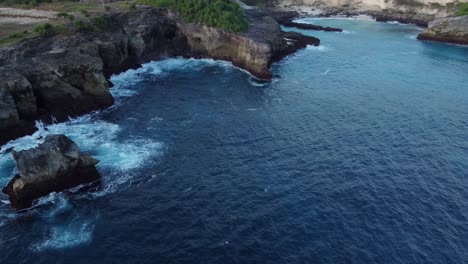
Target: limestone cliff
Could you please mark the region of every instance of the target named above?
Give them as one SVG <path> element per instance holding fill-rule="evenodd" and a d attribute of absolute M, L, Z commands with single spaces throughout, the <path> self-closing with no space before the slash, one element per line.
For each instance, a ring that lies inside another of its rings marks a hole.
<path fill-rule="evenodd" d="M 141 63 L 169 56 L 206 57 L 231 61 L 236 65 L 247 70 L 257 77 L 265 79 L 272 78 L 269 69 L 272 62 L 308 45 L 319 45 L 318 39 L 295 33 L 283 32 L 277 22 L 264 10 L 253 10 L 245 13 L 250 21 L 249 31 L 242 33 L 233 33 L 197 24 L 185 24 L 174 15 L 167 11 L 141 6 L 135 11 L 114 13 L 108 16 L 109 28 L 100 32 L 79 32 L 69 35 L 60 35 L 24 41 L 12 47 L 0 49 L 0 146 L 7 141 L 34 131 L 34 121 L 38 119 L 50 121 L 52 117 L 60 121 L 66 120 L 69 116 L 75 116 L 112 105 L 113 99 L 109 91 L 108 77 L 112 74 L 134 67 L 138 67 Z"/>
<path fill-rule="evenodd" d="M 458 44 L 463 44 L 468 45 L 468 16 L 460 16 L 462 17 L 446 18 L 440 19 L 429 23 L 429 27 L 422 33 L 418 37 L 418 39 L 423 40 L 430 40 L 442 42 L 446 42 Z"/>
<path fill-rule="evenodd" d="M 371 15 L 382 21 L 386 21 L 393 20 L 403 22 L 414 23 L 427 27 L 427 23 L 435 19 L 445 17 L 453 14 L 454 10 L 450 7 L 455 0 L 275 0 L 276 6 L 287 9 L 305 12 L 311 12 L 319 10 L 330 12 L 346 12 L 366 13 Z M 468 2 L 468 0 L 459 0 L 455 2 Z"/>

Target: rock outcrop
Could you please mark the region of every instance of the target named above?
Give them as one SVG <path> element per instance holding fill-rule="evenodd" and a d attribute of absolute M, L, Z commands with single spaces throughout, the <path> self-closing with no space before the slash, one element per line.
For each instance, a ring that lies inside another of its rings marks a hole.
<path fill-rule="evenodd" d="M 22 42 L 15 46 L 0 49 L 0 145 L 16 137 L 31 133 L 34 129 L 34 121 L 38 119 L 50 121 L 52 116 L 59 121 L 65 120 L 70 116 L 75 116 L 113 105 L 113 98 L 109 91 L 109 83 L 107 78 L 110 74 L 121 71 L 166 54 L 180 54 L 184 48 L 177 45 L 186 42 L 177 35 L 177 28 L 175 22 L 169 20 L 154 9 L 147 9 L 142 12 L 116 13 L 108 16 L 109 28 L 106 32 L 86 32 L 42 38 L 40 37 Z"/>
<path fill-rule="evenodd" d="M 11 47 L 0 49 L 0 146 L 10 140 L 33 132 L 35 120 L 51 121 L 52 117 L 59 121 L 64 121 L 70 116 L 75 116 L 110 106 L 114 102 L 109 90 L 108 76 L 135 67 L 145 62 L 171 56 L 204 57 L 230 61 L 261 79 L 271 79 L 269 68 L 272 62 L 302 47 L 306 43 L 317 46 L 320 40 L 298 34 L 289 36 L 297 41 L 287 41 L 285 38 L 288 33 L 283 32 L 278 24 L 271 16 L 270 12 L 258 9 L 245 11 L 250 23 L 249 30 L 244 33 L 233 33 L 197 24 L 183 24 L 177 16 L 166 10 L 140 6 L 136 10 L 127 12 L 118 12 L 107 15 L 110 28 L 100 32 L 78 32 L 71 35 L 58 35 L 51 37 L 30 39 Z"/>
<path fill-rule="evenodd" d="M 13 152 L 13 157 L 16 162 L 19 174 L 14 177 L 2 191 L 9 196 L 11 207 L 15 209 L 23 209 L 31 207 L 34 200 L 53 192 L 58 192 L 82 184 L 98 181 L 101 178 L 95 166 L 99 161 L 86 154 L 81 153 L 77 145 L 71 140 L 63 135 L 50 135 L 45 138 L 44 142 L 37 147 L 32 149 L 17 152 Z"/>
<path fill-rule="evenodd" d="M 397 21 L 401 23 L 413 23 L 427 28 L 428 23 L 433 20 L 453 15 L 456 10 L 452 7 L 455 2 L 468 2 L 468 0 L 461 0 L 457 1 L 451 0 L 329 0 L 325 1 L 321 0 L 275 0 L 275 6 L 285 10 L 291 10 L 314 15 L 324 14 L 328 15 L 367 14 L 379 21 Z"/>
<path fill-rule="evenodd" d="M 460 16 L 462 17 L 446 18 L 437 20 L 430 23 L 428 28 L 422 33 L 418 35 L 418 40 L 428 40 L 458 44 L 468 45 L 468 16 Z"/>
<path fill-rule="evenodd" d="M 259 79 L 271 79 L 272 75 L 269 69 L 272 63 L 297 50 L 305 47 L 304 43 L 311 45 L 319 45 L 320 41 L 318 39 L 298 34 L 291 34 L 282 31 L 278 22 L 272 17 L 272 13 L 263 9 L 253 9 L 249 10 L 244 10 L 249 20 L 249 28 L 247 32 L 243 33 L 233 33 L 197 24 L 187 24 L 179 23 L 179 27 L 182 34 L 186 36 L 191 56 L 198 57 L 208 57 L 216 59 L 231 61 L 234 65 L 247 70 Z M 293 39 L 293 41 L 286 41 L 289 39 Z"/>

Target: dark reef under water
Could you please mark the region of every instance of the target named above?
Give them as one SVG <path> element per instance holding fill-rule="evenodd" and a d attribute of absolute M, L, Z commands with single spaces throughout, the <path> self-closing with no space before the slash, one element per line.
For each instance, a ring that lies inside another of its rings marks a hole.
<path fill-rule="evenodd" d="M 109 109 L 64 123 L 41 127 L 35 135 L 22 138 L 3 146 L 0 156 L 0 185 L 8 182 L 15 169 L 7 148 L 24 149 L 37 144 L 36 136 L 51 133 L 64 133 L 78 143 L 82 149 L 101 160 L 98 168 L 104 177 L 102 190 L 88 194 L 69 192 L 51 195 L 40 200 L 37 207 L 26 213 L 12 213 L 5 200 L 0 207 L 0 263 L 465 263 L 468 259 L 468 65 L 468 47 L 416 41 L 418 27 L 351 19 L 305 19 L 300 21 L 345 29 L 340 33 L 300 31 L 320 38 L 323 46 L 307 48 L 273 66 L 274 81 L 259 82 L 227 63 L 208 60 L 172 59 L 145 64 L 142 68 L 128 71 L 112 78 L 117 104 Z"/>

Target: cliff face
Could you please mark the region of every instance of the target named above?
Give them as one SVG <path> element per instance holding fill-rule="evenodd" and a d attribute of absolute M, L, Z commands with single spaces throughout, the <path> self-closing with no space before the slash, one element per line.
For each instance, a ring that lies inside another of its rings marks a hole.
<path fill-rule="evenodd" d="M 247 70 L 257 77 L 264 79 L 271 79 L 271 74 L 269 70 L 273 55 L 284 49 L 287 45 L 284 37 L 284 33 L 281 29 L 279 24 L 271 17 L 266 14 L 253 11 L 246 11 L 249 19 L 249 28 L 247 32 L 242 34 L 226 32 L 216 28 L 212 28 L 195 24 L 178 24 L 182 34 L 186 36 L 190 50 L 191 55 L 197 57 L 207 57 L 230 61 L 237 66 Z"/>
<path fill-rule="evenodd" d="M 9 140 L 34 132 L 34 121 L 40 119 L 48 122 L 53 117 L 59 121 L 65 120 L 70 116 L 75 116 L 112 105 L 113 99 L 110 93 L 107 78 L 112 74 L 134 67 L 151 60 L 172 56 L 205 57 L 230 61 L 236 65 L 247 70 L 259 78 L 271 79 L 269 68 L 272 62 L 308 45 L 319 45 L 318 39 L 295 33 L 287 33 L 282 31 L 278 23 L 264 10 L 254 10 L 246 12 L 251 24 L 247 33 L 232 33 L 196 24 L 181 23 L 175 16 L 164 11 L 141 6 L 139 10 L 109 15 L 110 27 L 104 32 L 89 32 L 35 39 L 24 41 L 13 47 L 0 49 L 0 146 Z"/>
<path fill-rule="evenodd" d="M 379 20 L 383 21 L 394 20 L 403 22 L 415 23 L 426 27 L 428 22 L 438 18 L 449 16 L 454 11 L 447 7 L 447 4 L 454 3 L 454 0 L 276 0 L 276 5 L 280 7 L 300 11 L 308 11 L 307 7 L 311 7 L 328 11 L 348 12 L 367 13 L 374 16 Z M 468 2 L 468 0 L 460 0 L 456 2 Z"/>
<path fill-rule="evenodd" d="M 109 92 L 109 84 L 106 77 L 110 74 L 139 64 L 157 55 L 183 53 L 185 38 L 177 34 L 177 28 L 176 23 L 165 18 L 152 9 L 147 9 L 142 12 L 122 13 L 113 14 L 109 17 L 110 27 L 106 33 L 100 32 L 77 33 L 69 36 L 57 36 L 49 38 L 38 38 L 22 42 L 15 46 L 0 50 L 0 144 L 17 137 L 34 131 L 34 120 L 40 119 L 48 121 L 53 117 L 60 121 L 66 120 L 68 116 L 75 116 L 112 105 L 114 100 Z"/>
<path fill-rule="evenodd" d="M 422 33 L 418 37 L 418 39 L 423 40 L 430 40 L 442 42 L 446 42 L 458 44 L 463 44 L 468 45 L 468 16 L 461 16 L 463 17 L 446 18 L 433 21 L 429 23 L 429 27 Z"/>

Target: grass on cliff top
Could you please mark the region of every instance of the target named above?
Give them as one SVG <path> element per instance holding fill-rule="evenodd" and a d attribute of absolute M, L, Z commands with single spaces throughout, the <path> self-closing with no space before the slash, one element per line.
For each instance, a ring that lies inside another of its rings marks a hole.
<path fill-rule="evenodd" d="M 245 31 L 248 27 L 248 23 L 239 5 L 231 0 L 137 0 L 141 3 L 151 5 L 157 7 L 169 8 L 175 10 L 180 13 L 185 22 L 199 22 L 212 27 L 217 27 L 228 31 L 235 32 Z"/>
<path fill-rule="evenodd" d="M 468 3 L 462 3 L 458 5 L 458 9 L 456 13 L 455 12 L 455 16 L 461 16 L 468 15 Z"/>

